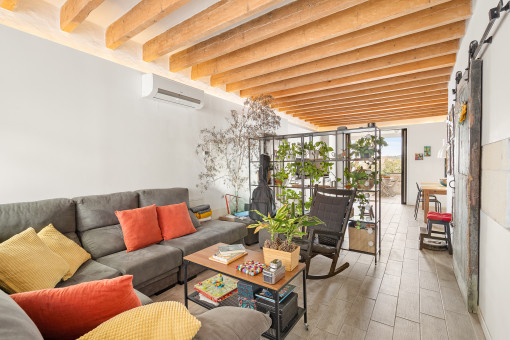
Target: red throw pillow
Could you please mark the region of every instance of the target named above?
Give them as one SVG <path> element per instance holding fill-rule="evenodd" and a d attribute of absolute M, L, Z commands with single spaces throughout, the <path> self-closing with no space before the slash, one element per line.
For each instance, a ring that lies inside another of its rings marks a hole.
<path fill-rule="evenodd" d="M 162 237 L 160 228 L 158 224 L 158 218 L 155 204 L 150 206 L 130 210 L 118 211 L 115 212 L 123 231 L 124 241 L 128 252 L 143 248 L 150 245 L 162 241 Z"/>
<path fill-rule="evenodd" d="M 13 300 L 22 308 L 36 325 L 45 339 L 76 339 L 90 331 L 105 321 L 125 311 L 141 306 L 141 302 L 134 291 L 132 283 L 132 274 L 111 279 L 87 282 L 63 288 L 55 288 L 21 293 L 10 295 Z"/>
<path fill-rule="evenodd" d="M 156 207 L 159 224 L 164 240 L 168 240 L 196 232 L 196 230 L 191 220 L 186 203 L 182 203 L 166 206 Z"/>

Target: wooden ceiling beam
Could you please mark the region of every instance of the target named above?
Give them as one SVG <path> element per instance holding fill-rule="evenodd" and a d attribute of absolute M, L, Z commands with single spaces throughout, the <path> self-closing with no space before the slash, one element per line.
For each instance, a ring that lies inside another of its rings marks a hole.
<path fill-rule="evenodd" d="M 258 76 L 255 82 L 250 79 L 232 84 L 227 84 L 226 88 L 227 92 L 232 92 L 236 90 L 242 90 L 244 94 L 252 95 L 256 93 L 271 93 L 280 90 L 284 90 L 315 83 L 322 82 L 369 72 L 406 64 L 437 57 L 448 55 L 457 52 L 459 44 L 457 39 L 437 44 L 395 54 L 343 66 L 341 66 L 288 79 L 273 82 L 258 86 L 257 83 L 263 82 Z"/>
<path fill-rule="evenodd" d="M 335 126 L 348 125 L 353 125 L 371 123 L 379 123 L 404 120 L 421 118 L 438 117 L 447 115 L 447 111 L 443 110 L 438 111 L 420 114 L 407 113 L 407 114 L 388 116 L 383 117 L 376 119 L 372 118 L 343 121 L 331 122 L 321 122 L 311 123 L 319 127 Z"/>
<path fill-rule="evenodd" d="M 168 15 L 191 1 L 192 0 L 142 0 L 126 13 L 113 23 L 107 27 L 105 39 L 106 47 L 112 49 L 116 48 L 136 35 Z"/>
<path fill-rule="evenodd" d="M 286 105 L 276 105 L 272 106 L 280 111 L 307 109 L 328 106 L 336 104 L 344 104 L 349 103 L 370 101 L 379 102 L 395 100 L 401 98 L 413 98 L 422 95 L 427 95 L 431 93 L 440 93 L 449 92 L 446 83 L 443 83 L 400 90 L 377 93 L 369 92 L 369 94 L 361 95 L 351 95 L 356 92 L 352 92 L 347 96 L 344 94 L 333 95 L 328 97 L 322 97 L 322 101 L 309 102 L 305 100 L 297 102 L 290 103 Z"/>
<path fill-rule="evenodd" d="M 415 93 L 406 95 L 383 98 L 375 98 L 364 100 L 360 100 L 357 98 L 327 102 L 324 103 L 329 103 L 328 105 L 316 106 L 298 106 L 284 110 L 278 110 L 281 112 L 283 111 L 287 113 L 303 113 L 342 107 L 342 108 L 353 107 L 361 107 L 365 105 L 379 105 L 383 106 L 405 101 L 413 102 L 421 100 L 428 100 L 438 97 L 436 96 L 448 97 L 448 89 L 444 89 L 427 92 Z"/>
<path fill-rule="evenodd" d="M 318 82 L 293 88 L 271 92 L 265 92 L 264 87 L 242 90 L 240 94 L 242 98 L 263 93 L 270 94 L 275 98 L 285 97 L 320 90 L 332 88 L 382 79 L 395 77 L 404 75 L 455 66 L 456 54 L 451 54 L 442 56 L 387 68 L 383 69 L 341 78 Z"/>
<path fill-rule="evenodd" d="M 429 85 L 440 84 L 448 84 L 452 70 L 451 66 L 445 68 L 389 78 L 362 83 L 344 86 L 323 90 L 285 97 L 278 98 L 274 100 L 273 105 L 299 105 L 303 103 L 311 103 L 327 101 L 330 96 L 339 96 L 343 95 L 346 97 L 388 92 L 400 90 L 411 89 Z"/>
<path fill-rule="evenodd" d="M 403 109 L 420 108 L 440 106 L 443 105 L 447 105 L 448 101 L 447 96 L 443 99 L 438 99 L 431 101 L 418 102 L 396 105 L 381 107 L 374 107 L 362 109 L 355 109 L 351 108 L 345 109 L 341 108 L 337 109 L 326 110 L 318 112 L 307 114 L 293 114 L 293 116 L 299 118 L 303 119 L 314 118 L 324 118 L 334 116 L 334 117 L 355 114 L 359 113 L 364 114 L 371 112 L 389 112 L 398 110 Z"/>
<path fill-rule="evenodd" d="M 271 38 L 262 41 L 192 67 L 192 77 L 195 79 L 230 70 L 292 51 L 343 35 L 390 20 L 423 10 L 433 6 L 448 2 L 449 0 L 372 0 L 370 1 L 300 27 Z"/>
<path fill-rule="evenodd" d="M 91 12 L 104 2 L 104 0 L 67 0 L 62 6 L 60 10 L 60 26 L 61 30 L 70 33 L 80 24 L 86 19 Z"/>
<path fill-rule="evenodd" d="M 423 107 L 402 108 L 397 110 L 381 112 L 377 111 L 369 111 L 361 113 L 344 114 L 326 117 L 305 117 L 301 119 L 308 122 L 312 121 L 317 122 L 324 122 L 352 120 L 361 119 L 361 118 L 368 119 L 372 119 L 395 115 L 407 113 L 407 114 L 412 113 L 419 114 L 423 113 L 440 111 L 443 112 L 447 112 L 447 104 L 443 105 L 439 105 Z"/>
<path fill-rule="evenodd" d="M 228 87 L 232 88 L 233 90 L 256 86 L 311 73 L 334 68 L 341 65 L 343 66 L 399 53 L 443 42 L 455 40 L 460 38 L 464 35 L 465 27 L 465 22 L 459 22 L 430 30 L 398 38 L 373 45 L 353 50 L 333 56 L 307 62 L 281 70 L 263 74 L 259 76 L 246 78 L 242 80 L 236 80 L 231 78 L 225 77 L 225 73 L 211 76 L 210 82 L 212 86 L 219 86 L 229 83 Z"/>
<path fill-rule="evenodd" d="M 232 29 L 170 56 L 170 71 L 176 72 L 186 68 L 261 41 L 343 10 L 360 4 L 369 0 L 299 0 L 279 8 Z"/>
<path fill-rule="evenodd" d="M 314 124 L 320 125 L 325 124 L 355 124 L 367 122 L 378 122 L 388 118 L 399 118 L 403 116 L 407 116 L 422 117 L 430 116 L 435 114 L 446 115 L 448 110 L 445 108 L 432 108 L 429 110 L 418 110 L 400 111 L 392 113 L 388 113 L 383 115 L 368 115 L 362 116 L 362 115 L 345 118 L 325 120 L 311 120 L 307 122 L 310 122 L 314 121 Z"/>
<path fill-rule="evenodd" d="M 15 8 L 17 4 L 17 0 L 0 0 L 0 8 L 7 9 L 5 10 L 13 11 Z"/>
<path fill-rule="evenodd" d="M 143 60 L 149 62 L 168 53 L 175 51 L 180 48 L 188 47 L 194 43 L 234 24 L 273 6 L 284 0 L 221 0 L 208 8 L 150 40 L 143 45 Z"/>

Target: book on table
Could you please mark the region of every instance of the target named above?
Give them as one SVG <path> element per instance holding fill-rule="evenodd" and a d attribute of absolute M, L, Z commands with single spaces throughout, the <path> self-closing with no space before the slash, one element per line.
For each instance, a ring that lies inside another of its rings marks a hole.
<path fill-rule="evenodd" d="M 245 247 L 241 244 L 234 244 L 232 245 L 219 246 L 218 248 L 218 251 L 223 255 L 228 255 L 228 254 L 244 252 L 246 251 Z"/>
<path fill-rule="evenodd" d="M 289 284 L 288 283 L 279 293 L 279 302 L 281 303 L 291 292 L 295 290 L 296 286 Z M 269 290 L 265 289 L 264 289 L 258 293 L 255 294 L 256 297 L 263 299 L 270 302 L 275 303 L 274 297 Z"/>
<path fill-rule="evenodd" d="M 234 261 L 248 254 L 245 250 L 244 252 L 231 253 L 231 254 L 224 255 L 220 253 L 219 252 L 209 257 L 210 260 L 225 264 L 229 264 Z"/>
<path fill-rule="evenodd" d="M 194 288 L 198 293 L 213 301 L 214 303 L 218 303 L 224 300 L 233 294 L 237 291 L 237 284 L 238 280 L 233 279 L 227 276 L 223 276 L 222 274 L 218 274 L 214 276 L 195 285 Z"/>

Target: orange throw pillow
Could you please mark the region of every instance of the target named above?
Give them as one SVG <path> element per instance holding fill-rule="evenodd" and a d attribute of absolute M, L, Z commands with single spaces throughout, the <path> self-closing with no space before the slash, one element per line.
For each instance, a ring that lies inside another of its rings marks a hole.
<path fill-rule="evenodd" d="M 182 203 L 165 206 L 157 207 L 157 215 L 160 227 L 164 240 L 168 240 L 196 232 L 196 230 L 192 223 L 186 203 Z"/>
<path fill-rule="evenodd" d="M 118 211 L 115 212 L 123 231 L 124 241 L 128 252 L 143 248 L 162 241 L 162 237 L 160 228 L 158 224 L 158 218 L 155 204 L 150 206 L 130 210 Z"/>
<path fill-rule="evenodd" d="M 10 296 L 27 314 L 36 325 L 45 339 L 75 339 L 85 334 L 111 318 L 125 311 L 141 306 L 141 302 L 133 288 L 131 274 L 111 279 L 87 282 L 63 288 L 57 288 L 14 294 Z"/>

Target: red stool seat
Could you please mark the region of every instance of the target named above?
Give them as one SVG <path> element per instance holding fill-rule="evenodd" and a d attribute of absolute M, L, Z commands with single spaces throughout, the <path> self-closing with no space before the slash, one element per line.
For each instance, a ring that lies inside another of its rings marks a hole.
<path fill-rule="evenodd" d="M 440 221 L 450 222 L 451 220 L 451 214 L 449 213 L 442 213 L 432 212 L 428 212 L 427 217 L 427 219 L 431 220 Z"/>

